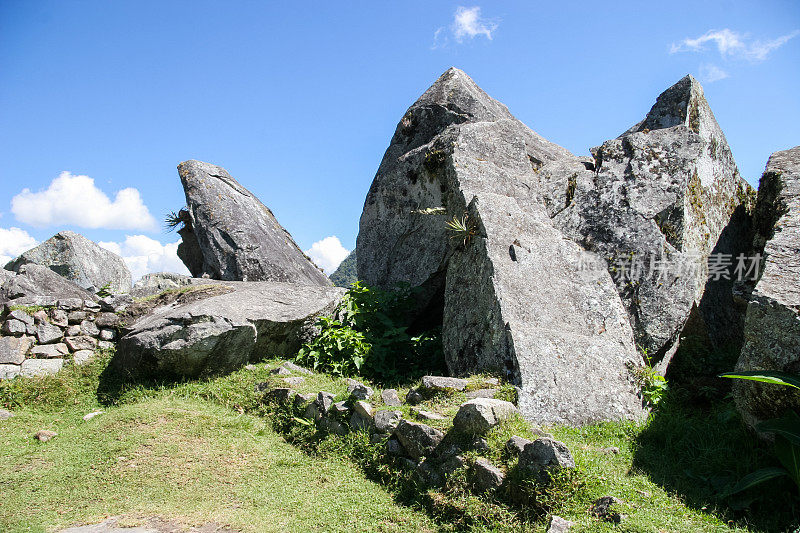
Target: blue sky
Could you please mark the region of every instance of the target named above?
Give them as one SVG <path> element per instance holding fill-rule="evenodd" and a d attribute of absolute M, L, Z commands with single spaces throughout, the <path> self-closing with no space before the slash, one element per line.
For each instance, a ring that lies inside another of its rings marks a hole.
<path fill-rule="evenodd" d="M 699 78 L 744 176 L 755 185 L 770 153 L 800 144 L 800 1 L 746 2 L 495 2 L 369 1 L 359 2 L 49 1 L 2 0 L 0 10 L 0 256 L 10 257 L 64 229 L 77 231 L 126 256 L 135 276 L 149 270 L 179 269 L 173 253 L 178 236 L 160 229 L 164 214 L 185 204 L 175 166 L 192 157 L 221 165 L 269 206 L 303 249 L 314 248 L 331 269 L 343 253 L 334 236 L 347 251 L 354 247 L 363 200 L 397 123 L 407 107 L 449 66 L 459 66 L 531 128 L 580 155 L 643 118 L 659 93 L 689 72 Z"/>

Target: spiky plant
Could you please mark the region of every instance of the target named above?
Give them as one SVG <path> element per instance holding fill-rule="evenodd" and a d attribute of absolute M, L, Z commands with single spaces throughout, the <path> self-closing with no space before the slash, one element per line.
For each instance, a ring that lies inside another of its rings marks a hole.
<path fill-rule="evenodd" d="M 185 208 L 178 211 L 179 212 L 171 211 L 165 216 L 164 222 L 166 231 L 171 231 L 177 228 L 179 230 L 186 226 L 189 221 L 189 212 Z M 178 227 L 184 225 L 179 228 Z"/>
<path fill-rule="evenodd" d="M 454 215 L 452 219 L 446 223 L 446 228 L 454 233 L 449 237 L 461 239 L 465 248 L 473 236 L 477 234 L 477 230 L 474 224 L 469 221 L 469 217 L 467 213 L 465 213 L 460 219 Z"/>

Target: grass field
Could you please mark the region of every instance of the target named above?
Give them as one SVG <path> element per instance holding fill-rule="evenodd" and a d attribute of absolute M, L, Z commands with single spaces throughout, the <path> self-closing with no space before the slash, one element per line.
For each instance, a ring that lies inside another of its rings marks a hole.
<path fill-rule="evenodd" d="M 728 408 L 695 413 L 673 397 L 644 424 L 608 423 L 578 429 L 563 427 L 544 428 L 571 448 L 579 467 L 566 492 L 557 493 L 543 514 L 508 505 L 500 498 L 476 496 L 465 484 L 410 492 L 406 473 L 389 470 L 379 457 L 380 450 L 358 435 L 308 440 L 278 424 L 253 387 L 255 383 L 276 378 L 268 373 L 278 362 L 266 362 L 221 378 L 185 383 L 143 384 L 122 388 L 106 381 L 104 370 L 110 356 L 107 352 L 85 367 L 67 369 L 55 377 L 14 380 L 0 383 L 0 403 L 17 415 L 0 423 L 0 532 L 49 531 L 76 524 L 98 522 L 109 516 L 122 516 L 125 524 L 138 524 L 155 515 L 190 527 L 211 523 L 243 531 L 544 531 L 547 515 L 552 512 L 577 523 L 573 531 L 679 532 L 690 531 L 789 531 L 796 518 L 797 500 L 790 485 L 777 483 L 735 499 L 720 498 L 722 489 L 758 465 L 770 462 L 767 451 L 746 434 Z M 623 500 L 617 509 L 626 516 L 619 527 L 601 522 L 586 512 L 593 499 L 608 494 Z M 488 437 L 490 450 L 483 455 L 503 465 L 502 445 L 511 434 L 531 434 L 528 425 L 515 421 L 494 430 Z M 314 374 L 302 387 L 344 395 L 344 380 Z M 463 398 L 457 395 L 428 400 L 422 407 L 451 415 Z M 55 430 L 59 435 L 45 444 L 32 438 L 39 429 Z M 99 408 L 105 412 L 86 422 L 82 416 Z M 609 453 L 607 447 L 619 447 L 619 454 Z"/>

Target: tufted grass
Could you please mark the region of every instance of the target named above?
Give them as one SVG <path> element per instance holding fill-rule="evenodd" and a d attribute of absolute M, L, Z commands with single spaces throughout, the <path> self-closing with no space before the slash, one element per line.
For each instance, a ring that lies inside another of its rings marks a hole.
<path fill-rule="evenodd" d="M 466 472 L 457 473 L 445 487 L 427 490 L 413 485 L 412 475 L 360 432 L 341 437 L 314 435 L 312 429 L 279 416 L 253 388 L 265 380 L 279 387 L 281 378 L 270 373 L 281 361 L 267 361 L 225 376 L 197 381 L 126 384 L 116 383 L 103 371 L 112 353 L 101 353 L 89 366 L 68 368 L 56 376 L 0 382 L 0 405 L 18 412 L 18 416 L 0 424 L 0 531 L 42 531 L 83 521 L 98 521 L 107 515 L 122 515 L 134 523 L 142 517 L 158 515 L 192 525 L 213 522 L 248 531 L 418 531 L 544 531 L 548 515 L 557 514 L 576 523 L 572 531 L 677 532 L 792 531 L 798 526 L 798 498 L 789 483 L 778 482 L 734 497 L 723 497 L 724 489 L 750 471 L 773 464 L 768 447 L 754 439 L 742 427 L 729 400 L 700 408 L 678 391 L 671 391 L 645 423 L 607 423 L 578 428 L 556 426 L 540 428 L 569 445 L 578 466 L 575 474 L 558 482 L 550 492 L 536 494 L 537 506 L 511 503 L 503 494 L 480 496 L 471 491 Z M 514 475 L 516 460 L 502 449 L 511 434 L 535 439 L 532 426 L 518 417 L 494 429 L 486 437 L 490 450 L 482 455 Z M 458 407 L 467 398 L 462 392 L 430 398 L 417 407 L 446 415 L 448 420 L 425 422 L 446 431 Z M 606 494 L 622 499 L 616 510 L 626 515 L 621 525 L 613 526 L 588 515 L 590 502 Z M 325 390 L 345 399 L 346 380 L 314 373 L 297 390 L 304 393 Z M 54 429 L 60 435 L 44 445 L 29 438 L 37 429 Z M 469 390 L 482 388 L 487 375 L 470 378 Z M 96 408 L 106 413 L 86 423 L 80 416 Z M 398 389 L 401 398 L 417 382 Z M 410 407 L 403 405 L 404 416 L 414 419 Z M 514 389 L 504 385 L 503 395 L 511 395 Z M 608 447 L 620 448 L 618 454 L 607 452 Z M 479 454 L 467 451 L 468 460 Z"/>

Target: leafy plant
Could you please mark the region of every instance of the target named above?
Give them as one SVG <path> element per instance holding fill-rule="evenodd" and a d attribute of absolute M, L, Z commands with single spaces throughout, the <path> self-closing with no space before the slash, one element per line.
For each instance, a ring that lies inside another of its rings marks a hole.
<path fill-rule="evenodd" d="M 665 377 L 656 372 L 649 362 L 650 360 L 645 349 L 644 354 L 645 358 L 649 363 L 642 367 L 628 366 L 639 385 L 644 404 L 649 407 L 656 407 L 663 398 L 668 389 L 668 384 Z"/>
<path fill-rule="evenodd" d="M 96 295 L 101 298 L 105 298 L 111 296 L 112 296 L 111 287 L 111 282 L 108 282 L 96 292 Z"/>
<path fill-rule="evenodd" d="M 477 229 L 474 224 L 469 221 L 469 216 L 465 213 L 460 219 L 454 215 L 452 219 L 446 223 L 446 228 L 454 233 L 450 238 L 462 239 L 464 247 L 468 244 L 472 237 L 477 234 Z"/>
<path fill-rule="evenodd" d="M 737 493 L 777 477 L 789 476 L 797 485 L 800 490 L 800 416 L 793 410 L 780 418 L 763 421 L 756 425 L 757 431 L 775 434 L 775 441 L 774 454 L 785 468 L 775 467 L 762 468 L 744 477 L 730 490 L 729 494 Z M 791 387 L 800 390 L 800 375 L 774 371 L 744 371 L 719 374 L 720 377 L 755 381 Z"/>
<path fill-rule="evenodd" d="M 368 287 L 357 281 L 348 291 L 337 309 L 336 318 L 321 317 L 317 324 L 320 329 L 319 335 L 301 348 L 297 357 L 298 363 L 313 367 L 317 371 L 340 375 L 362 375 L 384 381 L 390 381 L 417 374 L 424 370 L 440 367 L 442 359 L 440 335 L 436 330 L 416 335 L 409 334 L 410 319 L 414 305 L 414 291 L 407 286 L 400 286 L 393 292 Z"/>

